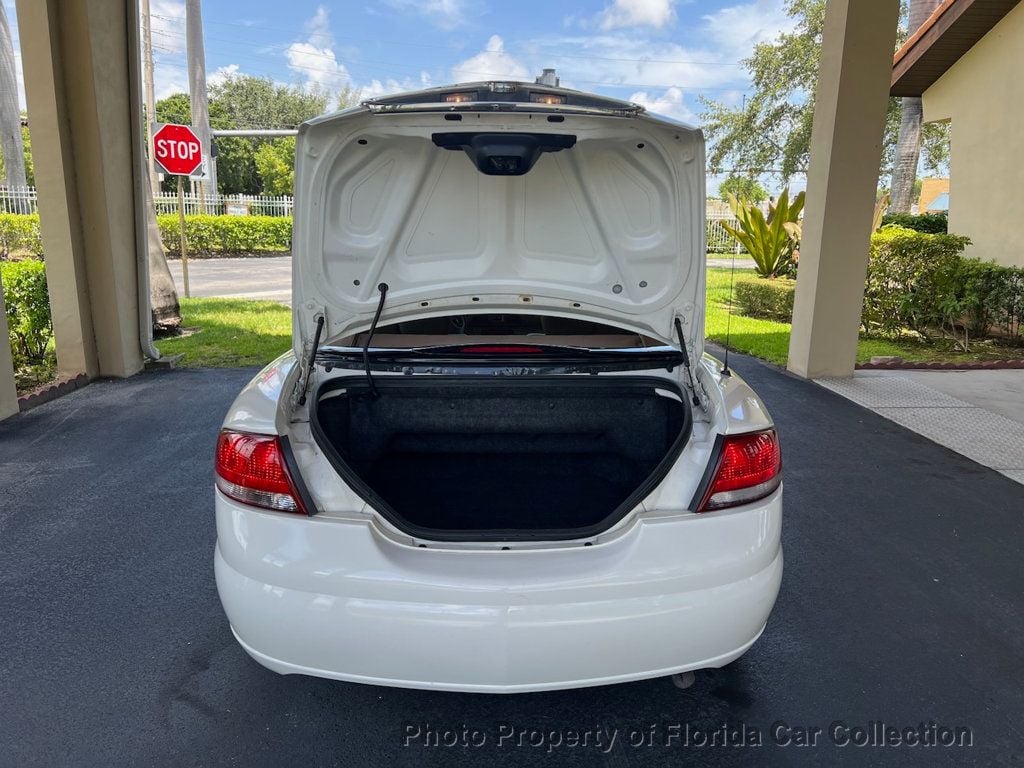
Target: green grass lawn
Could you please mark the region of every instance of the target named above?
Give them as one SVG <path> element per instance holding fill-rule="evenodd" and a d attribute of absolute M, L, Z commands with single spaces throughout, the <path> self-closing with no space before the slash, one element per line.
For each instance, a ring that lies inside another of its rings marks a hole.
<path fill-rule="evenodd" d="M 290 348 L 291 342 L 291 308 L 277 302 L 239 299 L 209 298 L 181 299 L 183 335 L 158 339 L 155 344 L 163 356 L 182 354 L 181 365 L 189 367 L 230 367 L 264 365 Z"/>
<path fill-rule="evenodd" d="M 183 354 L 181 365 L 192 367 L 223 367 L 263 365 L 287 350 L 291 343 L 291 309 L 276 302 L 238 299 L 194 298 L 181 300 L 184 335 L 156 340 L 157 346 L 164 355 Z M 971 361 L 1023 357 L 1024 349 L 997 345 L 991 342 L 974 342 L 970 353 L 954 352 L 951 342 L 926 343 L 916 338 L 894 340 L 862 337 L 859 342 L 857 360 L 862 363 L 878 355 L 897 355 L 908 361 Z M 791 327 L 789 323 L 745 317 L 733 310 L 731 324 L 731 347 L 781 366 L 786 364 Z M 724 344 L 728 318 L 729 268 L 710 268 L 708 272 L 708 285 L 706 327 L 708 339 Z"/>

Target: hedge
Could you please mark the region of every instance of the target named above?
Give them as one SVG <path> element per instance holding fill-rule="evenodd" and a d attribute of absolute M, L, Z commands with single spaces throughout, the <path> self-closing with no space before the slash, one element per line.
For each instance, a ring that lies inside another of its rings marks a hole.
<path fill-rule="evenodd" d="M 735 297 L 741 313 L 748 316 L 786 321 L 791 322 L 795 292 L 795 281 L 788 279 L 770 279 L 745 277 L 737 280 L 735 284 Z"/>
<path fill-rule="evenodd" d="M 962 259 L 958 267 L 956 282 L 958 289 L 957 299 L 969 332 L 973 336 L 987 335 L 993 330 L 1008 336 L 1018 336 L 1024 328 L 1024 268 L 1003 266 L 992 262 L 985 263 L 971 259 Z"/>
<path fill-rule="evenodd" d="M 934 329 L 955 328 L 963 314 L 961 271 L 962 259 L 960 254 L 970 241 L 967 237 L 945 234 L 928 234 L 889 224 L 872 235 L 863 306 L 862 323 L 866 331 L 894 337 L 908 328 L 926 336 Z"/>
<path fill-rule="evenodd" d="M 897 213 L 884 215 L 882 219 L 882 226 L 895 225 L 920 232 L 931 234 L 944 234 L 948 232 L 948 216 L 944 213 L 936 213 L 914 214 Z"/>
<path fill-rule="evenodd" d="M 185 217 L 188 250 L 190 255 L 231 254 L 245 254 L 272 251 L 286 251 L 290 248 L 292 221 L 291 217 L 210 215 L 189 215 Z M 158 214 L 157 219 L 162 241 L 169 255 L 180 256 L 179 215 L 175 214 Z"/>
<path fill-rule="evenodd" d="M 36 256 L 41 256 L 43 251 L 38 214 L 20 214 L 0 213 L 0 258 L 7 258 L 13 253 L 26 253 Z"/>
<path fill-rule="evenodd" d="M 25 364 L 41 362 L 45 357 L 47 346 L 52 336 L 52 326 L 44 262 L 37 259 L 27 259 L 19 261 L 0 262 L 0 281 L 2 281 L 11 348 L 15 359 L 15 366 L 20 367 Z"/>

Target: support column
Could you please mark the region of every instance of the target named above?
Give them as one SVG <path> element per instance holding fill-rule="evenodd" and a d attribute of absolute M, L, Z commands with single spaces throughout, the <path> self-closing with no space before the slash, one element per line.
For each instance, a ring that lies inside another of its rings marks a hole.
<path fill-rule="evenodd" d="M 139 55 L 130 42 L 128 0 L 79 0 L 70 4 L 59 0 L 16 0 L 43 243 L 54 326 L 59 375 L 127 376 L 141 370 L 143 359 L 139 338 L 132 135 L 129 75 L 129 57 Z"/>
<path fill-rule="evenodd" d="M 805 212 L 788 363 L 788 369 L 805 378 L 852 375 L 855 361 L 872 220 L 880 163 L 900 0 L 828 0 L 816 97 Z"/>

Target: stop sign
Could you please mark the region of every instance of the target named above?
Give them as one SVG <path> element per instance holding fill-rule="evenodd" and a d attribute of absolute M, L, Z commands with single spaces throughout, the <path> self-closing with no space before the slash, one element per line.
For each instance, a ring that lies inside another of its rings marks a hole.
<path fill-rule="evenodd" d="M 166 173 L 173 175 L 191 175 L 201 166 L 203 158 L 201 142 L 190 126 L 175 124 L 164 124 L 153 134 L 153 157 Z"/>

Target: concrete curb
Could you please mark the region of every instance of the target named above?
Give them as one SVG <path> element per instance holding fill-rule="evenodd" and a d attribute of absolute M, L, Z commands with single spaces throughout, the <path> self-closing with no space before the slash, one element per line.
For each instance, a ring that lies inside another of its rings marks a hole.
<path fill-rule="evenodd" d="M 76 390 L 86 386 L 90 381 L 89 377 L 84 374 L 79 374 L 78 377 L 59 379 L 41 386 L 18 398 L 20 412 L 24 412 Z"/>
<path fill-rule="evenodd" d="M 885 363 L 862 363 L 855 366 L 856 370 L 985 370 L 1024 369 L 1024 360 L 1017 359 L 1013 360 L 1001 360 L 970 362 L 916 362 L 908 361 Z"/>

